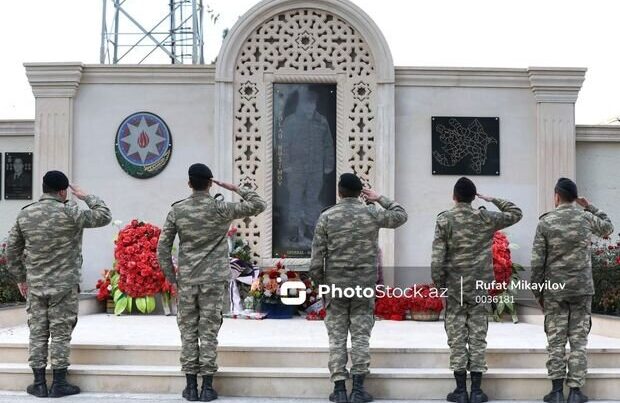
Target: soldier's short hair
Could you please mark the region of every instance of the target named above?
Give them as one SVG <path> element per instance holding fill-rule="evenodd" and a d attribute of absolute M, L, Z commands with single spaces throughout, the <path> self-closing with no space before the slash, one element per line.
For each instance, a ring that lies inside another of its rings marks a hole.
<path fill-rule="evenodd" d="M 465 177 L 461 177 L 456 183 L 454 187 L 453 193 L 454 197 L 457 202 L 467 203 L 471 203 L 475 199 L 477 192 L 476 186 L 470 179 Z"/>
<path fill-rule="evenodd" d="M 570 179 L 566 178 L 560 178 L 557 183 L 555 187 L 555 193 L 557 193 L 563 201 L 568 202 L 572 202 L 578 198 L 578 191 L 576 183 Z"/>
<path fill-rule="evenodd" d="M 193 189 L 199 191 L 203 191 L 207 189 L 210 184 L 211 180 L 211 179 L 204 178 L 202 177 L 190 176 L 189 179 L 190 184 L 192 188 Z"/>

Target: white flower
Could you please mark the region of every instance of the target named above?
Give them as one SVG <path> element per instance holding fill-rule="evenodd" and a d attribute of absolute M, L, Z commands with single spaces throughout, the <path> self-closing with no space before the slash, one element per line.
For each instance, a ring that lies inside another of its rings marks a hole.
<path fill-rule="evenodd" d="M 288 281 L 288 276 L 284 273 L 283 272 L 280 276 L 280 277 L 283 283 L 284 282 Z"/>
<path fill-rule="evenodd" d="M 267 290 L 265 290 L 264 294 L 266 297 L 270 297 L 272 295 L 271 291 Z"/>
<path fill-rule="evenodd" d="M 108 285 L 107 288 L 108 291 L 111 291 L 112 290 L 112 286 L 110 285 Z"/>
<path fill-rule="evenodd" d="M 263 285 L 266 285 L 270 283 L 270 281 L 269 277 L 265 276 L 264 278 L 263 276 L 263 282 L 262 280 Z"/>

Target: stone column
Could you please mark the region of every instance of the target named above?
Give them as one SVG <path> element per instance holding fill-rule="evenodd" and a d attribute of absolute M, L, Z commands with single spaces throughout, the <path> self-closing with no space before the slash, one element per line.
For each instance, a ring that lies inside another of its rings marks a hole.
<path fill-rule="evenodd" d="M 73 103 L 80 81 L 83 67 L 81 63 L 25 63 L 26 74 L 35 96 L 35 110 L 33 172 L 33 197 L 38 198 L 41 193 L 41 185 L 42 177 L 46 171 L 54 169 L 64 171 L 71 181 L 72 176 L 73 116 Z"/>
<path fill-rule="evenodd" d="M 554 188 L 556 182 L 559 177 L 575 178 L 576 131 L 575 126 L 575 103 L 585 77 L 586 69 L 578 68 L 541 68 L 536 67 L 528 69 L 531 88 L 534 93 L 537 104 L 537 172 L 538 194 L 538 210 L 540 215 L 554 208 L 553 202 Z"/>

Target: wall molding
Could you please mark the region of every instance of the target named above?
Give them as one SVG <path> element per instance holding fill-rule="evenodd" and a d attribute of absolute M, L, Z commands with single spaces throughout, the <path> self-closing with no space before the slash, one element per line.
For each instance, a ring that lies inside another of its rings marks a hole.
<path fill-rule="evenodd" d="M 576 138 L 577 142 L 620 142 L 620 125 L 576 125 Z"/>
<path fill-rule="evenodd" d="M 156 84 L 176 84 L 180 85 L 187 84 L 194 84 L 213 85 L 215 82 L 215 65 L 85 65 L 84 67 L 81 84 L 145 84 L 149 85 Z"/>
<path fill-rule="evenodd" d="M 0 120 L 0 136 L 23 136 L 34 137 L 34 126 L 35 122 L 31 119 L 16 119 L 14 120 Z"/>

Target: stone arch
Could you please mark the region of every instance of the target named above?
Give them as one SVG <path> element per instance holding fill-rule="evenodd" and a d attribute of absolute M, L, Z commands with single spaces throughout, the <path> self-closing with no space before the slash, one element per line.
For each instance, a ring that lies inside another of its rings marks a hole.
<path fill-rule="evenodd" d="M 337 139 L 337 173 L 355 171 L 369 186 L 378 187 L 384 193 L 393 194 L 394 102 L 394 71 L 391 54 L 383 36 L 374 23 L 363 11 L 347 0 L 325 0 L 311 1 L 289 0 L 266 0 L 249 10 L 230 31 L 221 49 L 216 66 L 216 127 L 220 153 L 218 169 L 231 179 L 256 189 L 270 201 L 272 190 L 272 128 L 273 82 L 329 82 L 338 84 Z M 259 218 L 248 219 L 237 224 L 242 235 L 249 240 L 257 258 L 271 259 L 271 202 L 268 211 Z"/>

